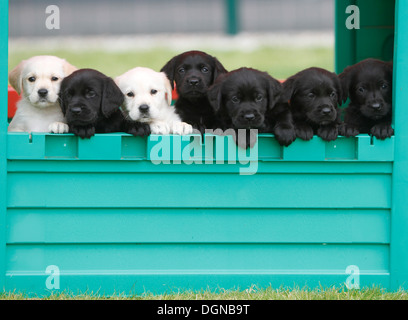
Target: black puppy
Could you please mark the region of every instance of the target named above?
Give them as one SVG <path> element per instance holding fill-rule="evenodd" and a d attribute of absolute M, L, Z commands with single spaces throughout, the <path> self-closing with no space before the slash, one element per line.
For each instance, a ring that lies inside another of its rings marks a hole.
<path fill-rule="evenodd" d="M 349 96 L 350 102 L 348 106 L 345 110 L 344 124 L 339 133 L 346 136 L 354 136 L 363 133 L 371 134 L 379 139 L 384 139 L 393 135 L 395 130 L 391 127 L 392 117 L 392 78 L 393 66 L 391 62 L 385 62 L 374 59 L 367 59 L 348 67 L 339 75 L 343 88 L 343 101 L 346 101 Z"/>
<path fill-rule="evenodd" d="M 176 111 L 184 122 L 191 124 L 193 128 L 197 129 L 203 134 L 206 128 L 212 129 L 216 127 L 216 120 L 214 112 L 207 99 L 207 90 L 214 82 L 219 75 L 228 72 L 219 61 L 215 57 L 211 56 L 204 52 L 200 51 L 188 51 L 174 57 L 164 65 L 161 71 L 166 73 L 174 90 L 174 82 L 179 97 L 175 104 Z"/>
<path fill-rule="evenodd" d="M 238 129 L 258 129 L 258 133 L 265 132 L 271 132 L 275 134 L 275 137 L 280 144 L 287 146 L 294 141 L 296 137 L 291 115 L 290 111 L 284 104 L 278 103 L 282 89 L 281 83 L 265 72 L 249 68 L 241 68 L 220 76 L 208 92 L 209 100 L 216 113 L 221 130 L 234 129 L 236 138 Z M 247 148 L 248 146 L 252 147 L 257 138 L 249 134 L 251 130 L 247 130 L 246 142 L 237 141 L 238 145 Z"/>
<path fill-rule="evenodd" d="M 310 140 L 314 134 L 327 141 L 335 140 L 338 135 L 338 128 L 341 123 L 340 112 L 338 105 L 341 104 L 342 94 L 341 85 L 338 77 L 336 74 L 321 68 L 312 67 L 299 72 L 286 80 L 283 84 L 283 99 L 289 102 L 295 124 L 296 136 L 304 140 Z"/>
<path fill-rule="evenodd" d="M 74 72 L 62 81 L 59 94 L 62 111 L 66 117 L 70 132 L 83 138 L 89 138 L 96 133 L 103 133 L 123 131 L 124 118 L 119 108 L 124 101 L 124 97 L 121 91 L 111 78 L 96 70 L 90 69 L 81 69 Z"/>

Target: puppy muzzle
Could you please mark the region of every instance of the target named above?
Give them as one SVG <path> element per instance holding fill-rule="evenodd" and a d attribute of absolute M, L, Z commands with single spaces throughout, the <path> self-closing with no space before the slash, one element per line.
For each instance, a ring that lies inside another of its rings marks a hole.
<path fill-rule="evenodd" d="M 238 114 L 238 116 L 234 119 L 233 123 L 235 127 L 244 129 L 257 128 L 261 127 L 264 121 L 264 117 L 258 112 L 252 111 L 245 111 L 247 112 L 242 112 Z"/>
<path fill-rule="evenodd" d="M 70 105 L 72 106 L 68 106 L 67 110 L 66 115 L 68 122 L 74 123 L 80 125 L 84 125 L 89 124 L 95 122 L 97 118 L 97 113 L 93 112 L 87 107 L 83 105 Z"/>

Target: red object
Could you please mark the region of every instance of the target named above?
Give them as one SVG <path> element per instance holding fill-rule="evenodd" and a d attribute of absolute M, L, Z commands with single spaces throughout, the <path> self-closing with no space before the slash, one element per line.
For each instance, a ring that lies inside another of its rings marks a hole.
<path fill-rule="evenodd" d="M 17 108 L 16 105 L 17 103 L 20 99 L 21 98 L 19 94 L 10 86 L 8 86 L 8 118 L 13 118 Z"/>
<path fill-rule="evenodd" d="M 178 94 L 176 89 L 176 85 L 174 82 L 174 88 L 172 92 L 172 100 L 177 100 L 178 98 Z"/>

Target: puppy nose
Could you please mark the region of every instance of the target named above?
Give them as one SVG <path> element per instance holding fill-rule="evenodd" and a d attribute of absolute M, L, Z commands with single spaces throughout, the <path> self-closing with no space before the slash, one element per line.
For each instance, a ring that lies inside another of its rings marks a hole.
<path fill-rule="evenodd" d="M 375 103 L 371 105 L 372 108 L 377 110 L 381 108 L 381 104 L 379 103 Z"/>
<path fill-rule="evenodd" d="M 147 113 L 149 109 L 149 106 L 145 104 L 141 105 L 139 107 L 140 112 L 145 113 Z"/>
<path fill-rule="evenodd" d="M 199 84 L 200 80 L 198 79 L 190 79 L 189 82 L 189 84 L 193 86 L 197 86 Z"/>
<path fill-rule="evenodd" d="M 80 114 L 82 112 L 82 108 L 80 106 L 76 106 L 74 108 L 73 106 L 70 110 L 72 111 L 70 112 L 76 115 Z"/>
<path fill-rule="evenodd" d="M 246 120 L 250 121 L 255 119 L 255 115 L 252 113 L 248 113 L 250 114 L 245 114 L 244 117 Z"/>
<path fill-rule="evenodd" d="M 48 90 L 46 89 L 39 89 L 38 92 L 39 96 L 44 97 L 48 94 Z"/>
<path fill-rule="evenodd" d="M 332 113 L 332 109 L 328 107 L 324 107 L 323 109 L 322 107 L 321 113 L 324 115 L 328 115 Z"/>

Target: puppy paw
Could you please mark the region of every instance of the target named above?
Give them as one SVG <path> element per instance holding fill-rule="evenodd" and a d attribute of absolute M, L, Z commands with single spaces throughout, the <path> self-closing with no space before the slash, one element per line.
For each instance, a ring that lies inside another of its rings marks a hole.
<path fill-rule="evenodd" d="M 303 124 L 299 124 L 295 126 L 295 128 L 296 136 L 303 140 L 307 141 L 312 139 L 314 134 L 313 131 L 313 130 L 309 125 Z"/>
<path fill-rule="evenodd" d="M 135 122 L 130 122 L 127 124 L 127 128 L 126 132 L 135 136 L 145 136 L 150 135 L 151 131 L 150 129 L 150 125 L 145 123 Z"/>
<path fill-rule="evenodd" d="M 95 127 L 91 126 L 87 127 L 71 127 L 71 132 L 78 136 L 82 139 L 88 139 L 95 135 Z"/>
<path fill-rule="evenodd" d="M 178 123 L 173 123 L 172 133 L 174 134 L 181 135 L 185 135 L 192 134 L 193 132 L 193 128 L 190 124 L 183 122 L 176 122 Z"/>
<path fill-rule="evenodd" d="M 165 135 L 170 133 L 170 127 L 167 123 L 163 122 L 158 122 L 150 125 L 151 133 L 154 134 Z"/>
<path fill-rule="evenodd" d="M 275 139 L 276 139 L 281 146 L 289 146 L 296 138 L 296 132 L 294 128 L 290 128 L 276 127 L 274 130 Z"/>
<path fill-rule="evenodd" d="M 394 134 L 394 129 L 388 124 L 378 124 L 374 126 L 373 126 L 370 131 L 370 134 L 374 136 L 378 139 L 383 140 L 390 137 Z"/>
<path fill-rule="evenodd" d="M 49 132 L 54 133 L 56 133 L 61 134 L 66 133 L 69 131 L 69 127 L 68 124 L 61 122 L 54 122 L 49 125 Z"/>
<path fill-rule="evenodd" d="M 338 135 L 338 130 L 337 126 L 320 126 L 317 131 L 317 135 L 326 141 L 331 141 L 337 139 Z"/>
<path fill-rule="evenodd" d="M 355 127 L 355 126 L 343 123 L 339 126 L 338 131 L 339 135 L 347 137 L 356 136 L 360 133 L 357 127 Z"/>

